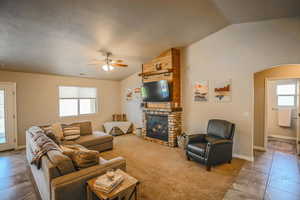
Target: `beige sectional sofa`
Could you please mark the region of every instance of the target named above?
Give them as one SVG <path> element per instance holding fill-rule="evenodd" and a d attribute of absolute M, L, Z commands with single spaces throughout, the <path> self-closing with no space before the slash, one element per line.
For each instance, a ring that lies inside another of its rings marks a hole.
<path fill-rule="evenodd" d="M 119 169 L 126 170 L 126 163 L 123 157 L 119 157 L 109 160 L 105 160 L 101 158 L 99 164 L 94 166 L 79 170 L 76 170 L 71 159 L 59 151 L 51 150 L 44 156 L 42 158 L 41 168 L 39 169 L 34 165 L 29 164 L 32 173 L 41 197 L 44 200 L 64 200 L 68 199 L 77 200 L 82 200 L 86 199 L 86 181 L 94 177 L 104 174 L 109 169 Z M 75 140 L 75 142 L 89 149 L 101 151 L 109 150 L 113 148 L 113 137 L 102 132 L 92 132 L 91 122 L 84 122 L 80 123 L 76 123 L 76 125 L 80 126 L 81 136 L 79 139 Z M 32 134 L 29 132 L 37 129 L 30 129 L 26 131 L 26 154 L 28 162 L 30 163 L 33 157 L 32 148 Z"/>
<path fill-rule="evenodd" d="M 113 137 L 110 135 L 100 131 L 93 131 L 91 122 L 87 121 L 88 122 L 83 122 L 73 123 L 69 125 L 72 126 L 79 126 L 80 128 L 80 133 L 81 137 L 78 139 L 74 141 L 74 142 L 83 146 L 91 150 L 96 150 L 100 152 L 108 150 L 111 150 L 113 147 Z"/>

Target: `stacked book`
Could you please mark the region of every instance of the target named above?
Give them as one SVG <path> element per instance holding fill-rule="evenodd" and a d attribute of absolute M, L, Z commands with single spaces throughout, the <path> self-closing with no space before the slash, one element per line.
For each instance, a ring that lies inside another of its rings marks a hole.
<path fill-rule="evenodd" d="M 106 174 L 102 175 L 103 176 L 98 177 L 94 184 L 94 187 L 95 189 L 105 193 L 109 193 L 119 185 L 124 179 L 124 177 L 120 174 L 115 172 L 114 178 L 113 179 L 109 179 Z"/>

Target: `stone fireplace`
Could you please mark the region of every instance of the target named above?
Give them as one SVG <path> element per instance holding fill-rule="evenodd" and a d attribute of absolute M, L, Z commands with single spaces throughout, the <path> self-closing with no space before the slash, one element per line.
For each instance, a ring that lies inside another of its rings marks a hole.
<path fill-rule="evenodd" d="M 143 102 L 143 122 L 142 135 L 144 139 L 154 142 L 172 147 L 177 147 L 177 138 L 181 133 L 181 115 L 182 111 L 181 102 L 181 80 L 180 53 L 180 49 L 171 48 L 150 61 L 142 65 L 142 72 L 138 75 L 142 77 L 143 84 L 151 82 L 166 81 L 168 82 L 168 87 L 170 98 L 159 101 L 163 99 L 158 98 L 148 99 Z M 154 93 L 156 90 L 154 87 Z M 155 96 L 159 94 L 155 94 Z"/>
<path fill-rule="evenodd" d="M 181 134 L 181 110 L 175 111 L 173 111 L 165 109 L 144 109 L 144 120 L 143 137 L 147 140 L 165 145 L 172 147 L 173 147 L 177 146 L 177 136 Z"/>

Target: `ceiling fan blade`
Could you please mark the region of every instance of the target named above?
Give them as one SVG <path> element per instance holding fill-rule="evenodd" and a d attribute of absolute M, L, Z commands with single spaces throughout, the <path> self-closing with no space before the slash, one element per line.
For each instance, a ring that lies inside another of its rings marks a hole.
<path fill-rule="evenodd" d="M 102 62 L 95 62 L 91 63 L 88 63 L 88 65 L 100 65 L 104 63 Z"/>
<path fill-rule="evenodd" d="M 113 63 L 110 65 L 117 67 L 128 67 L 128 65 L 124 64 L 117 63 Z"/>
<path fill-rule="evenodd" d="M 124 61 L 119 59 L 117 60 L 113 60 L 110 62 L 114 64 L 115 63 L 123 63 Z"/>
<path fill-rule="evenodd" d="M 93 59 L 90 61 L 95 62 L 105 62 L 107 60 L 105 59 Z"/>

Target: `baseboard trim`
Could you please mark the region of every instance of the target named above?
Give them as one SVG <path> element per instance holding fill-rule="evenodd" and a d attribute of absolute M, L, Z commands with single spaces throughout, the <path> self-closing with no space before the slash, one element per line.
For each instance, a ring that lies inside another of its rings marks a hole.
<path fill-rule="evenodd" d="M 26 145 L 20 145 L 19 147 L 18 145 L 15 149 L 17 150 L 21 150 L 26 148 Z"/>
<path fill-rule="evenodd" d="M 297 140 L 297 138 L 295 137 L 284 136 L 278 135 L 268 135 L 268 136 L 281 139 L 286 139 L 293 140 Z"/>
<path fill-rule="evenodd" d="M 256 146 L 255 145 L 253 149 L 255 150 L 262 151 L 266 151 L 266 148 L 264 147 Z"/>
<path fill-rule="evenodd" d="M 236 158 L 242 159 L 245 160 L 252 162 L 254 161 L 254 158 L 252 157 L 242 155 L 238 154 L 233 154 L 233 157 Z"/>

